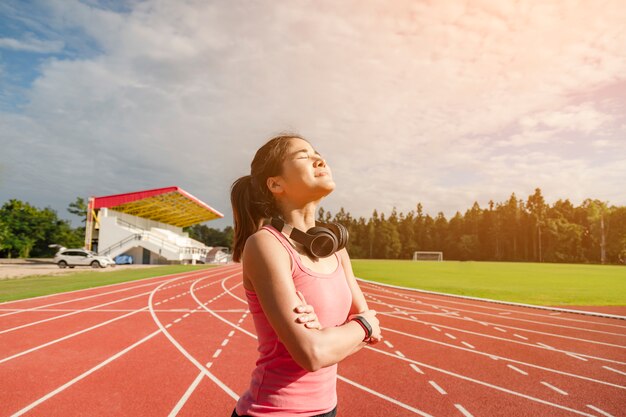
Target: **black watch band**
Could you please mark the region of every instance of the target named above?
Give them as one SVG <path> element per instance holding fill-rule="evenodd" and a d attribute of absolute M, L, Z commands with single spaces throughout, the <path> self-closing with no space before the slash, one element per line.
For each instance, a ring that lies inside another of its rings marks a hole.
<path fill-rule="evenodd" d="M 356 321 L 359 323 L 364 330 L 366 334 L 365 338 L 362 340 L 366 340 L 369 339 L 372 335 L 372 328 L 371 326 L 364 317 L 360 316 L 356 316 L 351 319 L 351 320 Z"/>

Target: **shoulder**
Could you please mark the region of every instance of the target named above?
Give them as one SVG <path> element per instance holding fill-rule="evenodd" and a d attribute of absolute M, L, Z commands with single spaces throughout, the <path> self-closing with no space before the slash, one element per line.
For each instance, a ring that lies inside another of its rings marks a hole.
<path fill-rule="evenodd" d="M 346 249 L 344 248 L 340 250 L 337 253 L 344 267 L 345 267 L 345 265 L 350 263 L 350 258 L 348 253 Z"/>
<path fill-rule="evenodd" d="M 242 260 L 244 270 L 252 268 L 256 270 L 282 269 L 286 266 L 288 271 L 290 268 L 290 257 L 286 250 L 275 235 L 265 229 L 260 229 L 246 240 L 243 252 Z"/>

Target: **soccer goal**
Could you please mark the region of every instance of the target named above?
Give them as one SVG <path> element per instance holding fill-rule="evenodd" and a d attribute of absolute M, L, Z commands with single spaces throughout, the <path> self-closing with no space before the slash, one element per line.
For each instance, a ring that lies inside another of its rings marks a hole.
<path fill-rule="evenodd" d="M 443 261 L 443 252 L 437 251 L 415 251 L 413 255 L 413 261 Z"/>

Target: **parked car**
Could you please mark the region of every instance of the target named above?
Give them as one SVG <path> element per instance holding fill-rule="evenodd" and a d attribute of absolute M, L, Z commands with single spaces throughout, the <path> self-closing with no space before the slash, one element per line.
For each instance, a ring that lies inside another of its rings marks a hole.
<path fill-rule="evenodd" d="M 109 256 L 100 256 L 93 252 L 83 249 L 69 249 L 63 248 L 57 252 L 54 258 L 54 262 L 61 268 L 67 268 L 65 267 L 73 268 L 76 266 L 90 266 L 93 268 L 103 268 L 109 266 L 114 266 L 115 262 Z"/>
<path fill-rule="evenodd" d="M 133 264 L 133 257 L 129 255 L 119 255 L 114 258 L 115 264 L 119 265 L 124 264 Z"/>

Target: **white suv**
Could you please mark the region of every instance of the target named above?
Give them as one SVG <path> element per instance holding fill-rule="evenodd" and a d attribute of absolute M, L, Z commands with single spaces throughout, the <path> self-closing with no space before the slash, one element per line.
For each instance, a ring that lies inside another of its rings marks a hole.
<path fill-rule="evenodd" d="M 83 249 L 69 249 L 63 248 L 58 251 L 54 258 L 54 262 L 61 268 L 80 266 L 90 266 L 93 268 L 103 268 L 110 265 L 114 266 L 115 264 L 112 258 L 105 256 L 100 256 L 91 251 Z"/>

